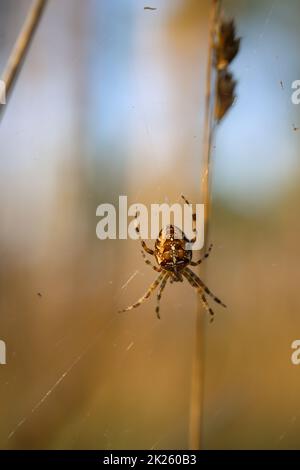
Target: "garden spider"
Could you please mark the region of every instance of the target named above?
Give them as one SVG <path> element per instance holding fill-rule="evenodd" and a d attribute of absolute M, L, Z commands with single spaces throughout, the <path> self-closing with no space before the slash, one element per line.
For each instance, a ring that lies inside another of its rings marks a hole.
<path fill-rule="evenodd" d="M 214 301 L 225 307 L 227 306 L 210 291 L 204 283 L 188 266 L 198 266 L 208 257 L 212 248 L 211 244 L 208 251 L 201 259 L 196 262 L 192 261 L 192 250 L 187 249 L 186 245 L 195 241 L 195 238 L 190 241 L 180 229 L 173 225 L 169 225 L 164 229 L 160 230 L 159 236 L 155 243 L 155 249 L 153 250 L 147 247 L 145 241 L 141 239 L 139 225 L 135 226 L 143 249 L 141 251 L 144 260 L 146 264 L 151 266 L 159 275 L 146 292 L 137 302 L 126 308 L 120 311 L 123 312 L 128 311 L 138 307 L 148 298 L 155 289 L 159 286 L 157 298 L 156 315 L 160 319 L 159 309 L 160 311 L 160 299 L 168 281 L 172 282 L 183 282 L 184 277 L 190 284 L 200 295 L 202 303 L 206 311 L 210 313 L 212 322 L 214 314 L 207 301 L 205 293 L 212 297 Z M 158 264 L 158 266 L 152 264 L 146 257 L 145 252 L 154 256 Z M 193 213 L 193 221 L 195 222 L 197 214 Z M 189 204 L 186 198 L 182 195 L 184 202 Z"/>

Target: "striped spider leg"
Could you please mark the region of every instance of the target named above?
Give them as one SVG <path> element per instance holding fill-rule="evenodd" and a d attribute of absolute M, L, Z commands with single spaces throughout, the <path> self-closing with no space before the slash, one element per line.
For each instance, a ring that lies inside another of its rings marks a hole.
<path fill-rule="evenodd" d="M 147 259 L 145 254 L 143 250 L 141 250 L 141 253 L 144 260 L 146 264 L 151 266 L 153 270 L 155 270 L 157 272 L 161 272 L 162 270 L 163 269 L 159 268 L 153 264 L 152 264 L 150 260 Z"/>
<path fill-rule="evenodd" d="M 150 297 L 151 293 L 152 293 L 160 283 L 160 288 L 157 297 L 157 302 L 156 313 L 158 318 L 160 318 L 159 313 L 159 304 L 161 297 L 163 291 L 165 287 L 170 274 L 161 268 L 156 266 L 149 261 L 146 257 L 144 251 L 150 255 L 154 255 L 154 251 L 152 249 L 148 248 L 144 240 L 141 238 L 139 226 L 136 223 L 135 229 L 138 235 L 143 249 L 141 251 L 142 256 L 146 264 L 151 266 L 155 271 L 161 273 L 157 278 L 150 286 L 146 293 L 134 304 L 120 311 L 123 312 L 128 311 L 141 305 L 146 299 Z M 135 215 L 135 220 L 137 217 L 137 212 Z"/>
<path fill-rule="evenodd" d="M 188 242 L 192 244 L 196 241 L 196 213 L 192 212 L 193 231 L 195 234 L 195 236 Z M 183 194 L 181 194 L 181 196 L 184 201 L 187 205 L 191 206 L 190 202 L 189 202 Z"/>
<path fill-rule="evenodd" d="M 208 250 L 200 260 L 196 261 L 197 262 L 191 261 L 190 264 L 192 266 L 196 266 L 202 263 L 209 255 L 212 249 L 213 245 L 214 244 L 211 244 L 208 249 Z M 196 238 L 196 225 L 195 227 L 196 219 L 196 213 L 193 212 L 192 215 L 193 226 L 193 230 L 195 234 L 195 237 L 188 242 L 191 243 L 195 242 Z M 190 206 L 190 202 L 188 201 L 184 195 L 181 195 L 182 198 L 186 204 Z"/>
<path fill-rule="evenodd" d="M 207 253 L 204 254 L 202 258 L 201 258 L 197 261 L 196 262 L 192 261 L 191 261 L 190 265 L 193 266 L 197 266 L 201 264 L 205 259 L 209 257 L 211 251 L 213 246 L 213 244 L 211 244 L 208 249 Z"/>
<path fill-rule="evenodd" d="M 141 253 L 144 260 L 146 264 L 151 266 L 156 272 L 161 272 L 162 270 L 153 264 L 147 259 L 145 254 L 144 251 L 149 254 L 153 256 L 155 251 L 149 248 L 148 248 L 144 240 L 142 240 L 139 227 L 136 222 L 137 215 L 137 211 L 135 214 L 135 221 L 136 225 L 135 226 L 135 230 L 139 237 L 142 247 Z"/>
<path fill-rule="evenodd" d="M 215 302 L 221 305 L 225 308 L 226 308 L 226 306 L 219 298 L 214 295 L 197 275 L 191 270 L 187 267 L 183 270 L 183 274 L 191 285 L 195 288 L 196 288 L 197 292 L 201 295 L 201 299 L 203 304 L 205 308 L 211 315 L 213 318 L 214 313 L 212 309 L 210 308 L 206 298 L 204 294 L 204 292 L 208 294 Z"/>
<path fill-rule="evenodd" d="M 167 272 L 162 281 L 160 285 L 159 290 L 157 297 L 157 301 L 156 312 L 157 318 L 160 319 L 160 313 L 159 315 L 160 305 L 160 301 L 162 294 L 163 291 L 168 281 L 168 279 L 170 279 L 171 274 Z M 172 277 L 171 278 L 172 280 Z"/>
<path fill-rule="evenodd" d="M 189 274 L 200 287 L 217 303 L 218 303 L 224 307 L 225 308 L 227 307 L 220 299 L 213 294 L 199 277 L 191 270 L 187 267 L 186 267 L 184 271 Z"/>
<path fill-rule="evenodd" d="M 165 272 L 162 272 L 150 286 L 146 292 L 137 302 L 126 308 L 120 311 L 120 313 L 131 310 L 140 306 L 144 301 L 150 297 L 151 293 L 155 290 L 157 286 L 161 283 L 161 285 L 159 293 L 157 299 L 158 297 L 158 302 L 159 302 L 163 288 L 164 288 L 168 277 L 169 277 L 169 273 Z M 158 315 L 159 311 L 159 309 L 157 313 Z"/>
<path fill-rule="evenodd" d="M 211 316 L 211 318 L 210 322 L 212 322 L 214 317 L 214 312 L 210 307 L 204 294 L 203 293 L 203 289 L 194 281 L 193 277 L 191 277 L 189 273 L 185 272 L 183 274 L 192 287 L 196 288 L 201 297 L 202 304 L 206 311 L 208 311 Z"/>

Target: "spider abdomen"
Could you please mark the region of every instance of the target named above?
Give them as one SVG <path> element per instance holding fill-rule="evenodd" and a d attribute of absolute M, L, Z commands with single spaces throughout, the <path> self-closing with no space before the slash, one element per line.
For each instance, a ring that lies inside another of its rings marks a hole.
<path fill-rule="evenodd" d="M 173 225 L 169 225 L 160 231 L 159 236 L 155 244 L 155 256 L 159 266 L 166 270 L 175 272 L 181 270 L 189 264 L 192 258 L 192 251 L 186 248 L 186 246 L 189 241 L 181 230 L 177 227 Z"/>

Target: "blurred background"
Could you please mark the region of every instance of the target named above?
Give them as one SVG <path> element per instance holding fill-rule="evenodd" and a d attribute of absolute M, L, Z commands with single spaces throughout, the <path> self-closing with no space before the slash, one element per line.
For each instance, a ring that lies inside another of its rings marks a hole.
<path fill-rule="evenodd" d="M 40 24 L 0 126 L 0 338 L 7 344 L 7 365 L 0 366 L 0 447 L 4 449 L 186 449 L 189 445 L 189 412 L 197 309 L 196 295 L 188 284 L 167 286 L 161 302 L 161 322 L 156 319 L 154 297 L 133 312 L 117 315 L 118 310 L 136 301 L 156 276 L 142 260 L 139 243 L 131 240 L 99 241 L 96 236 L 96 207 L 102 203 L 117 204 L 119 195 L 128 195 L 128 203 L 179 202 L 181 193 L 198 203 L 203 175 L 202 159 L 209 7 L 209 0 L 126 0 L 49 0 Z M 202 440 L 203 449 L 300 449 L 300 366 L 291 365 L 291 342 L 300 338 L 299 255 L 300 108 L 291 103 L 291 83 L 299 78 L 299 0 L 290 0 L 287 4 L 274 0 L 224 0 L 224 13 L 235 18 L 243 46 L 231 68 L 238 80 L 237 101 L 217 130 L 214 146 L 212 179 L 213 203 L 210 225 L 210 240 L 215 246 L 205 268 L 205 282 L 229 305 L 226 311 L 214 305 L 216 317 L 212 325 L 205 317 Z M 0 0 L 0 67 L 4 67 L 31 4 L 30 0 Z"/>

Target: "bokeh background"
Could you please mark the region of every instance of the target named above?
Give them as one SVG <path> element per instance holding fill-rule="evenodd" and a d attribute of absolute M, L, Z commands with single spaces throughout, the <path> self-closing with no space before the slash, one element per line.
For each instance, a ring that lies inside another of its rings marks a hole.
<path fill-rule="evenodd" d="M 0 338 L 7 343 L 7 365 L 0 366 L 0 449 L 135 449 L 188 449 L 191 387 L 197 308 L 196 296 L 188 284 L 168 286 L 162 300 L 161 321 L 156 320 L 154 298 L 135 311 L 119 316 L 116 311 L 136 301 L 156 276 L 143 262 L 138 243 L 131 240 L 101 241 L 96 238 L 96 207 L 103 202 L 117 204 L 119 195 L 127 195 L 129 203 L 179 202 L 181 193 L 198 203 L 203 175 L 202 159 L 209 0 L 126 0 L 50 0 L 49 1 L 0 126 Z M 205 281 L 228 305 L 227 312 L 215 306 L 216 318 L 211 326 L 205 319 L 204 350 L 202 449 L 300 448 L 300 366 L 291 365 L 291 342 L 300 338 L 299 255 L 300 108 L 291 103 L 291 82 L 299 78 L 299 0 L 224 0 L 224 13 L 235 18 L 243 45 L 231 68 L 238 80 L 238 99 L 217 131 L 214 147 L 212 179 L 213 204 L 210 222 L 210 240 L 215 248 L 205 267 Z M 0 0 L 0 67 L 4 67 L 30 5 L 30 0 Z M 157 10 L 144 10 L 147 5 Z"/>

